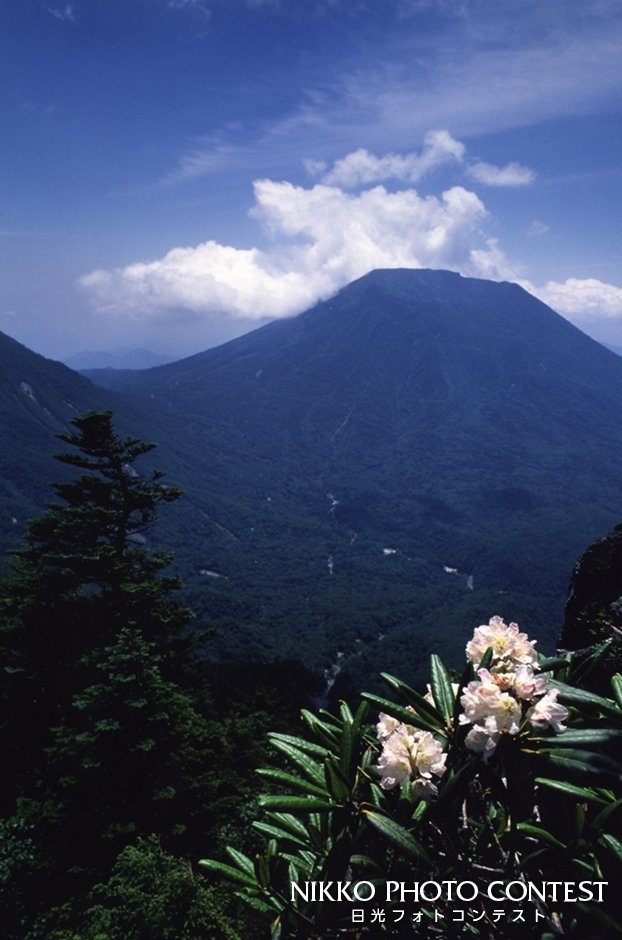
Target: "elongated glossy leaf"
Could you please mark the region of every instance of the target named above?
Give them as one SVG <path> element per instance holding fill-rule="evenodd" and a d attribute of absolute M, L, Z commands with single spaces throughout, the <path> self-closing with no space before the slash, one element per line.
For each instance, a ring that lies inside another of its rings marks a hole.
<path fill-rule="evenodd" d="M 549 832 L 541 827 L 525 822 L 521 822 L 516 825 L 518 830 L 525 835 L 530 836 L 557 848 L 565 849 L 566 845 Z"/>
<path fill-rule="evenodd" d="M 272 741 L 273 746 L 283 753 L 288 759 L 302 770 L 317 786 L 321 787 L 324 781 L 323 766 L 318 763 L 317 760 L 305 753 L 288 742 L 287 741 Z M 322 755 L 322 761 L 326 757 L 328 752 L 324 751 Z"/>
<path fill-rule="evenodd" d="M 530 740 L 541 742 L 545 742 L 550 746 L 554 740 L 555 748 L 579 745 L 586 745 L 590 746 L 606 743 L 618 743 L 622 742 L 622 730 L 603 728 L 590 728 L 588 729 L 567 730 L 553 736 L 545 737 L 535 737 Z"/>
<path fill-rule="evenodd" d="M 418 712 L 412 712 L 390 701 L 369 693 L 362 693 L 365 700 L 377 706 L 384 712 L 409 725 L 435 732 L 440 732 L 443 726 L 443 721 L 441 717 L 437 720 L 432 720 Z"/>
<path fill-rule="evenodd" d="M 349 707 L 346 702 L 342 701 L 341 700 L 339 708 L 341 719 L 344 724 L 353 724 L 353 715 Z"/>
<path fill-rule="evenodd" d="M 304 839 L 299 836 L 278 827 L 269 823 L 265 823 L 261 821 L 253 821 L 251 824 L 253 828 L 280 841 L 287 840 L 303 847 L 309 846 L 309 839 Z"/>
<path fill-rule="evenodd" d="M 622 709 L 622 675 L 618 673 L 611 677 L 611 684 L 613 693 L 616 701 L 620 709 Z"/>
<path fill-rule="evenodd" d="M 285 852 L 281 852 L 280 856 L 287 861 L 294 870 L 294 872 L 301 871 L 308 875 L 312 873 L 314 865 L 310 861 L 302 857 L 302 855 L 295 855 Z M 289 879 L 292 881 L 298 880 L 296 878 Z"/>
<path fill-rule="evenodd" d="M 215 860 L 207 859 L 199 861 L 199 865 L 204 868 L 237 883 L 253 888 L 258 889 L 257 879 L 238 869 Z"/>
<path fill-rule="evenodd" d="M 578 799 L 588 802 L 594 802 L 602 804 L 608 802 L 591 789 L 571 784 L 566 781 L 540 777 L 536 777 L 535 781 L 536 783 L 565 793 Z"/>
<path fill-rule="evenodd" d="M 264 855 L 258 855 L 255 859 L 254 868 L 257 881 L 260 886 L 265 889 L 269 888 L 271 881 L 271 877 L 269 859 Z"/>
<path fill-rule="evenodd" d="M 321 787 L 307 780 L 290 773 L 274 768 L 259 768 L 255 772 L 262 777 L 303 791 L 310 794 L 321 797 L 326 797 L 326 791 L 324 787 Z"/>
<path fill-rule="evenodd" d="M 245 872 L 252 877 L 254 872 L 254 868 L 253 861 L 243 853 L 231 846 L 227 846 L 226 851 L 229 856 L 241 870 Z"/>
<path fill-rule="evenodd" d="M 550 687 L 558 690 L 560 700 L 564 701 L 580 703 L 591 705 L 607 711 L 618 712 L 617 704 L 611 700 L 591 692 L 551 679 L 549 682 Z"/>
<path fill-rule="evenodd" d="M 400 694 L 410 706 L 414 708 L 418 713 L 427 717 L 439 727 L 442 723 L 442 716 L 436 707 L 430 703 L 419 693 L 403 682 L 399 679 L 389 674 L 381 673 L 381 677 L 389 686 Z"/>
<path fill-rule="evenodd" d="M 601 753 L 597 751 L 569 747 L 563 749 L 555 746 L 547 749 L 542 747 L 540 753 L 561 758 L 565 758 L 578 761 L 587 767 L 597 770 L 607 771 L 618 777 L 622 774 L 622 765 L 606 754 Z"/>
<path fill-rule="evenodd" d="M 585 677 L 589 675 L 607 653 L 614 639 L 610 638 L 601 643 L 589 656 L 578 662 L 577 666 L 571 670 L 570 675 L 573 683 L 580 686 L 583 685 Z"/>
<path fill-rule="evenodd" d="M 453 715 L 455 700 L 452 690 L 450 677 L 440 657 L 436 654 L 432 654 L 430 658 L 430 680 L 434 701 L 437 708 L 447 724 Z"/>
<path fill-rule="evenodd" d="M 341 769 L 332 758 L 327 758 L 325 763 L 326 786 L 331 798 L 338 802 L 345 802 L 349 800 L 351 795 L 351 787 Z"/>
<path fill-rule="evenodd" d="M 592 829 L 597 830 L 605 825 L 611 814 L 622 808 L 622 798 L 621 798 L 612 802 L 598 813 L 592 822 Z"/>
<path fill-rule="evenodd" d="M 338 736 L 335 732 L 335 726 L 330 726 L 327 721 L 322 721 L 316 714 L 304 709 L 301 712 L 301 716 L 309 728 L 323 743 L 329 750 L 334 751 L 338 746 Z"/>
<path fill-rule="evenodd" d="M 301 750 L 317 756 L 317 757 L 322 758 L 326 756 L 326 748 L 315 743 L 299 737 L 278 733 L 271 733 L 267 736 L 271 742 L 275 744 L 279 742 L 289 745 Z"/>
<path fill-rule="evenodd" d="M 371 825 L 399 850 L 412 857 L 424 860 L 427 864 L 432 864 L 425 850 L 409 832 L 390 818 L 371 810 L 363 810 L 363 814 Z"/>
<path fill-rule="evenodd" d="M 610 833 L 603 833 L 599 838 L 599 843 L 605 846 L 615 855 L 619 862 L 622 862 L 622 842 Z"/>
<path fill-rule="evenodd" d="M 562 656 L 542 657 L 539 661 L 539 667 L 542 672 L 547 672 L 569 664 L 571 662 L 569 653 Z"/>
<path fill-rule="evenodd" d="M 348 722 L 344 722 L 344 726 L 341 735 L 339 753 L 339 765 L 342 773 L 348 781 L 353 777 L 356 764 L 356 757 L 358 753 L 358 738 L 352 721 Z"/>
<path fill-rule="evenodd" d="M 494 655 L 493 647 L 489 647 L 485 652 L 483 657 L 478 665 L 478 669 L 489 669 Z"/>
<path fill-rule="evenodd" d="M 299 818 L 289 813 L 271 811 L 269 815 L 269 821 L 304 839 L 308 839 L 309 833 L 308 829 Z"/>
<path fill-rule="evenodd" d="M 269 903 L 257 897 L 246 894 L 242 892 L 235 892 L 237 898 L 250 908 L 259 912 L 264 915 L 268 914 L 273 915 L 276 910 L 282 910 L 283 904 L 273 897 L 269 897 Z"/>
<path fill-rule="evenodd" d="M 361 701 L 358 706 L 354 714 L 353 721 L 354 725 L 360 728 L 361 725 L 366 721 L 369 710 L 369 706 L 367 702 Z"/>
<path fill-rule="evenodd" d="M 377 784 L 373 783 L 370 786 L 370 799 L 373 804 L 377 807 L 381 807 L 384 802 L 385 798 L 385 792 Z"/>
<path fill-rule="evenodd" d="M 283 810 L 289 812 L 301 811 L 304 812 L 327 812 L 335 809 L 334 804 L 324 800 L 288 795 L 281 796 L 273 795 L 263 795 L 258 798 L 258 804 L 260 808 L 267 811 L 278 810 Z"/>
<path fill-rule="evenodd" d="M 534 752 L 533 757 L 537 759 L 541 759 L 549 774 L 555 771 L 559 772 L 565 779 L 576 779 L 580 781 L 586 778 L 591 777 L 600 782 L 604 779 L 614 778 L 618 783 L 620 779 L 620 767 L 614 762 L 609 762 L 614 767 L 595 764 L 593 760 L 599 756 L 589 752 L 574 752 L 569 749 L 565 752 L 561 751 L 544 751 Z M 586 754 L 588 760 L 576 755 Z M 604 756 L 601 760 L 605 760 Z"/>
<path fill-rule="evenodd" d="M 322 719 L 325 722 L 331 727 L 338 730 L 340 726 L 339 722 L 335 715 L 325 709 L 322 708 L 318 710 L 318 714 Z"/>

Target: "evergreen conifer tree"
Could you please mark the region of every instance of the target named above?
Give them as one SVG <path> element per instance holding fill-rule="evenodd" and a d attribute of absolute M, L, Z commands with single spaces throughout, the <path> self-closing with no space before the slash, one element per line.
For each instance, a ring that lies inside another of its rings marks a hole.
<path fill-rule="evenodd" d="M 4 787 L 5 809 L 32 779 L 33 767 L 39 767 L 50 740 L 50 729 L 61 725 L 73 707 L 74 696 L 98 679 L 97 663 L 103 650 L 113 645 L 123 630 L 136 631 L 163 659 L 163 669 L 190 618 L 190 611 L 169 595 L 180 585 L 177 577 L 162 572 L 173 556 L 147 547 L 142 533 L 153 521 L 158 508 L 179 498 L 179 488 L 165 485 L 158 469 L 142 476 L 133 463 L 156 446 L 134 438 L 122 438 L 115 432 L 111 411 L 88 413 L 71 421 L 76 431 L 59 436 L 75 450 L 57 455 L 59 461 L 81 471 L 76 478 L 52 485 L 58 500 L 51 503 L 46 512 L 30 524 L 22 547 L 14 553 L 11 572 L 0 585 L 0 655 L 4 666 L 0 678 L 3 703 L 0 725 L 5 761 Z"/>
<path fill-rule="evenodd" d="M 80 471 L 75 478 L 53 485 L 57 499 L 29 527 L 22 547 L 14 553 L 11 574 L 0 583 L 0 739 L 4 760 L 0 825 L 13 839 L 12 862 L 0 866 L 0 910 L 7 939 L 46 935 L 47 913 L 74 895 L 79 896 L 107 871 L 118 853 L 131 840 L 152 833 L 183 849 L 185 829 L 203 812 L 208 725 L 194 691 L 180 686 L 187 646 L 182 635 L 192 614 L 171 595 L 180 581 L 164 571 L 173 556 L 148 546 L 142 532 L 153 522 L 158 508 L 179 498 L 180 489 L 165 485 L 158 469 L 142 476 L 133 465 L 156 445 L 116 435 L 111 412 L 97 412 L 73 419 L 74 432 L 60 437 L 75 449 L 58 455 L 58 460 Z M 33 879 L 38 883 L 36 896 L 28 891 Z"/>

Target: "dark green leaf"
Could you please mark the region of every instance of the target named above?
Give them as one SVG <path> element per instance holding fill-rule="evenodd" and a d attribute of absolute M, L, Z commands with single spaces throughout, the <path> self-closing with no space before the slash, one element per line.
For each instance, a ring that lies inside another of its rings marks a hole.
<path fill-rule="evenodd" d="M 377 706 L 384 712 L 411 726 L 417 727 L 434 732 L 439 732 L 443 726 L 443 722 L 441 717 L 434 721 L 423 715 L 417 712 L 410 711 L 390 701 L 369 693 L 362 693 L 365 700 Z"/>
<path fill-rule="evenodd" d="M 296 788 L 313 795 L 322 797 L 326 797 L 326 792 L 325 788 L 312 783 L 305 779 L 275 768 L 259 768 L 255 772 L 264 778 L 272 780 L 278 783 Z"/>
<path fill-rule="evenodd" d="M 613 694 L 618 705 L 622 710 L 622 675 L 618 673 L 611 677 L 611 683 Z"/>
<path fill-rule="evenodd" d="M 260 808 L 267 811 L 280 810 L 288 811 L 317 812 L 328 812 L 335 808 L 334 804 L 324 800 L 286 795 L 282 796 L 270 795 L 263 795 L 258 798 L 258 804 Z"/>
<path fill-rule="evenodd" d="M 331 798 L 338 802 L 345 802 L 350 799 L 351 793 L 351 786 L 340 768 L 332 758 L 327 758 L 325 762 L 326 785 Z"/>
<path fill-rule="evenodd" d="M 437 726 L 442 725 L 442 716 L 436 707 L 425 699 L 424 696 L 394 676 L 385 673 L 381 673 L 381 677 L 389 686 L 400 694 L 410 706 L 414 708 L 419 714 L 424 715 Z"/>
<path fill-rule="evenodd" d="M 591 789 L 571 784 L 566 781 L 540 777 L 536 777 L 535 782 L 540 785 L 555 789 L 581 800 L 594 802 L 602 804 L 608 802 Z"/>
<path fill-rule="evenodd" d="M 520 832 L 555 847 L 565 849 L 566 845 L 549 832 L 543 828 L 526 822 L 519 822 L 516 827 Z"/>
<path fill-rule="evenodd" d="M 619 862 L 622 862 L 622 842 L 610 833 L 603 833 L 599 838 L 599 843 L 609 849 L 615 856 Z"/>
<path fill-rule="evenodd" d="M 278 840 L 288 840 L 304 847 L 308 846 L 309 842 L 308 838 L 304 839 L 286 830 L 270 824 L 259 821 L 253 821 L 251 824 L 253 828 L 261 832 Z"/>
<path fill-rule="evenodd" d="M 575 702 L 594 706 L 607 711 L 618 712 L 616 704 L 611 700 L 591 692 L 551 679 L 549 683 L 550 688 L 557 689 L 561 701 Z"/>
<path fill-rule="evenodd" d="M 326 756 L 327 752 L 325 747 L 316 744 L 300 737 L 277 733 L 270 733 L 268 736 L 269 740 L 275 745 L 280 742 L 317 756 L 317 757 L 322 758 Z"/>
<path fill-rule="evenodd" d="M 592 828 L 596 830 L 602 827 L 607 821 L 611 815 L 613 813 L 622 807 L 622 798 L 621 798 L 611 803 L 599 812 L 592 822 Z"/>
<path fill-rule="evenodd" d="M 258 888 L 256 879 L 243 872 L 238 869 L 215 860 L 208 859 L 199 861 L 199 865 L 232 881 L 249 887 Z"/>
<path fill-rule="evenodd" d="M 308 839 L 309 834 L 308 829 L 299 818 L 289 813 L 277 812 L 269 812 L 269 821 L 304 839 Z"/>
<path fill-rule="evenodd" d="M 243 853 L 230 846 L 226 846 L 226 851 L 229 856 L 241 870 L 245 872 L 252 877 L 254 872 L 254 868 L 252 860 Z"/>
<path fill-rule="evenodd" d="M 300 768 L 315 784 L 321 788 L 324 781 L 323 767 L 315 760 L 310 756 L 288 742 L 281 740 L 271 740 L 272 745 L 287 756 L 289 760 Z M 328 752 L 322 749 L 322 761 L 327 756 Z"/>
<path fill-rule="evenodd" d="M 455 700 L 452 689 L 449 675 L 440 657 L 436 654 L 432 654 L 430 658 L 430 679 L 433 697 L 437 708 L 445 720 L 445 724 L 449 723 L 454 711 Z"/>
<path fill-rule="evenodd" d="M 388 841 L 405 854 L 432 864 L 430 859 L 425 850 L 409 832 L 392 819 L 371 810 L 363 810 L 363 814 L 371 825 L 384 836 Z"/>
<path fill-rule="evenodd" d="M 588 729 L 567 730 L 559 733 L 554 736 L 530 738 L 530 741 L 546 742 L 550 746 L 554 740 L 555 747 L 564 747 L 578 745 L 594 745 L 608 743 L 622 742 L 622 730 L 603 728 L 590 728 Z"/>

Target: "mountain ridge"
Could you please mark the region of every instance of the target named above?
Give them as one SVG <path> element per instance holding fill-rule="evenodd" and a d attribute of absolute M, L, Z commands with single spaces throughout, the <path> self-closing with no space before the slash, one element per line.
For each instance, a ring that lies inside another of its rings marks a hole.
<path fill-rule="evenodd" d="M 451 272 L 403 270 L 374 271 L 298 317 L 275 321 L 228 343 L 176 362 L 138 372 L 94 374 L 137 417 L 148 423 L 167 477 L 185 490 L 185 499 L 161 523 L 158 539 L 176 551 L 191 606 L 216 629 L 211 651 L 222 660 L 300 658 L 317 670 L 331 664 L 358 676 L 403 666 L 404 649 L 414 644 L 419 652 L 412 671 L 425 671 L 419 660 L 431 646 L 455 660 L 465 627 L 499 613 L 537 630 L 550 648 L 559 632 L 571 568 L 585 547 L 622 517 L 622 428 L 622 361 L 516 285 L 465 278 Z"/>
<path fill-rule="evenodd" d="M 296 318 L 277 321 L 215 349 L 145 372 L 113 377 L 114 385 L 136 403 L 156 409 L 168 437 L 186 426 L 189 439 L 176 445 L 179 477 L 201 479 L 185 489 L 194 509 L 195 543 L 212 546 L 204 568 L 223 576 L 210 581 L 211 593 L 225 602 L 238 585 L 240 597 L 265 599 L 248 616 L 248 643 L 257 655 L 274 655 L 270 647 L 289 648 L 289 630 L 312 628 L 318 645 L 335 654 L 342 636 L 343 611 L 362 627 L 351 635 L 370 652 L 376 635 L 394 636 L 392 660 L 408 623 L 416 622 L 418 638 L 442 630 L 445 616 L 479 619 L 496 612 L 501 599 L 514 609 L 500 611 L 512 619 L 535 615 L 550 622 L 545 639 L 551 644 L 558 632 L 570 569 L 583 549 L 620 519 L 622 504 L 618 461 L 622 459 L 622 361 L 516 285 L 465 278 L 451 272 L 393 270 L 373 272 Z M 281 597 L 289 589 L 293 601 L 275 613 L 265 592 Z M 451 610 L 443 614 L 442 596 L 451 597 Z M 306 565 L 298 557 L 302 547 L 309 553 Z M 223 656 L 233 652 L 224 638 Z"/>

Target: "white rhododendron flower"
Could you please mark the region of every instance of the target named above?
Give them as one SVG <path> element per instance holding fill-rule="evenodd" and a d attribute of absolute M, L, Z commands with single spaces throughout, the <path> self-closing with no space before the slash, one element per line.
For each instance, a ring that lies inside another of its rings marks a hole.
<path fill-rule="evenodd" d="M 395 731 L 402 726 L 398 720 L 384 713 L 380 713 L 379 717 L 379 721 L 376 726 L 377 734 L 380 741 L 383 742 Z"/>
<path fill-rule="evenodd" d="M 534 648 L 535 641 L 529 641 L 527 634 L 519 632 L 518 624 L 514 623 L 507 625 L 500 616 L 493 616 L 487 625 L 481 625 L 475 629 L 472 640 L 467 643 L 466 650 L 467 661 L 472 662 L 477 668 L 488 648 L 492 648 L 493 652 L 492 667 L 506 667 L 521 664 L 537 664 L 537 654 Z"/>
<path fill-rule="evenodd" d="M 475 724 L 467 735 L 465 743 L 468 748 L 477 753 L 481 753 L 485 761 L 489 759 L 495 751 L 498 742 L 500 738 L 500 732 L 494 730 L 494 720 L 486 719 L 485 725 Z"/>
<path fill-rule="evenodd" d="M 481 669 L 478 673 L 478 679 L 468 683 L 460 700 L 464 713 L 459 716 L 460 724 L 475 723 L 486 718 L 492 711 L 498 702 L 501 692 L 499 687 L 491 673 L 485 669 Z"/>
<path fill-rule="evenodd" d="M 414 795 L 427 799 L 437 794 L 437 788 L 431 777 L 441 777 L 445 771 L 446 754 L 430 732 L 417 730 L 399 722 L 389 734 L 385 733 L 390 726 L 391 719 L 387 720 L 388 716 L 381 714 L 378 726 L 378 735 L 384 746 L 378 764 L 381 775 L 380 786 L 387 790 L 401 785 L 406 781 L 412 781 Z"/>
<path fill-rule="evenodd" d="M 521 723 L 525 720 L 535 728 L 552 727 L 557 733 L 566 729 L 562 723 L 568 716 L 567 709 L 556 703 L 557 691 L 548 690 L 549 681 L 546 675 L 538 675 L 539 667 L 534 641 L 530 641 L 527 634 L 520 632 L 517 623 L 506 625 L 502 618 L 493 616 L 487 625 L 476 627 L 472 640 L 466 646 L 467 660 L 475 665 L 477 678 L 466 685 L 460 700 L 464 712 L 459 717 L 459 724 L 473 726 L 464 740 L 468 749 L 482 754 L 485 760 L 493 754 L 502 734 L 513 736 L 519 735 Z M 489 669 L 478 667 L 488 649 L 493 650 Z"/>
<path fill-rule="evenodd" d="M 562 724 L 568 717 L 568 711 L 564 706 L 557 703 L 557 695 L 558 693 L 556 689 L 550 689 L 528 712 L 526 717 L 531 724 L 536 728 L 545 728 L 551 726 L 557 733 L 566 730 L 566 726 Z"/>
<path fill-rule="evenodd" d="M 514 676 L 513 688 L 517 696 L 521 699 L 529 702 L 546 691 L 548 680 L 545 675 L 536 675 L 532 666 L 524 664 L 520 664 L 516 669 Z"/>
<path fill-rule="evenodd" d="M 492 719 L 494 722 L 496 732 L 503 732 L 513 735 L 518 734 L 520 722 L 522 717 L 522 706 L 513 696 L 506 692 L 499 693 L 499 697 L 493 706 L 487 720 Z"/>

